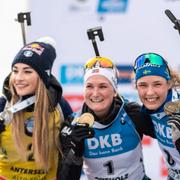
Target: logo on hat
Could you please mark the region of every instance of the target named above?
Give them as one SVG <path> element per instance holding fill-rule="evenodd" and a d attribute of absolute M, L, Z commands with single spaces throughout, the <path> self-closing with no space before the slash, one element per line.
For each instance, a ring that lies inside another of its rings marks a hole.
<path fill-rule="evenodd" d="M 37 43 L 32 43 L 34 44 L 30 44 L 24 47 L 23 50 L 27 50 L 37 53 L 39 55 L 41 55 L 43 53 L 44 49 L 44 48 Z"/>
<path fill-rule="evenodd" d="M 92 73 L 99 73 L 99 69 L 94 69 L 93 68 Z"/>
<path fill-rule="evenodd" d="M 24 52 L 24 56 L 27 57 L 32 57 L 33 53 L 34 52 L 28 50 Z"/>
<path fill-rule="evenodd" d="M 146 74 L 144 75 L 148 74 L 152 72 L 149 70 L 144 70 L 143 73 L 144 74 Z"/>

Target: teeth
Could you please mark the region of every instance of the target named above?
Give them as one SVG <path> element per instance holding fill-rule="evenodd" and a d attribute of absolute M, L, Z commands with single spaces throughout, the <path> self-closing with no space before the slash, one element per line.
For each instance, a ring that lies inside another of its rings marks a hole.
<path fill-rule="evenodd" d="M 156 98 L 147 98 L 147 101 L 152 102 L 156 101 Z"/>
<path fill-rule="evenodd" d="M 100 99 L 91 99 L 92 102 L 102 102 L 102 100 Z"/>
<path fill-rule="evenodd" d="M 27 85 L 19 84 L 15 86 L 18 88 L 22 88 L 26 86 Z"/>

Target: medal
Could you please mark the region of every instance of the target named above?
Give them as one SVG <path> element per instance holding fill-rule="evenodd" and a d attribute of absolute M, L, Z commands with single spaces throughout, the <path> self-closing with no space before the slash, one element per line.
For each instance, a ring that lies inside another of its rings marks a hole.
<path fill-rule="evenodd" d="M 176 100 L 178 101 L 171 102 L 167 102 L 164 106 L 164 110 L 167 115 L 171 115 L 175 114 L 180 113 L 180 100 Z"/>
<path fill-rule="evenodd" d="M 89 125 L 89 127 L 92 127 L 94 123 L 94 116 L 90 113 L 85 113 L 83 114 L 79 117 L 75 119 L 76 123 L 85 124 L 85 123 Z"/>

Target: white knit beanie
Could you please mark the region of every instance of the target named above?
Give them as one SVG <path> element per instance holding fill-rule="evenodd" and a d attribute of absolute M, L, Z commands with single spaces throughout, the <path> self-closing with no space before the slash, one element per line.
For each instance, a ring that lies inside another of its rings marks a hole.
<path fill-rule="evenodd" d="M 85 67 L 84 82 L 85 82 L 91 77 L 95 75 L 101 75 L 108 79 L 111 84 L 113 87 L 115 91 L 117 91 L 118 83 L 118 71 L 116 67 L 115 67 L 113 63 L 111 64 L 113 65 L 112 68 L 102 67 L 101 66 L 101 61 L 103 60 L 107 60 L 111 62 L 112 62 L 112 61 L 106 58 L 102 57 L 96 57 L 94 58 L 92 59 L 94 62 L 95 58 L 97 59 L 97 60 L 93 66 L 94 67 L 88 68 Z M 89 60 L 88 62 L 90 62 Z"/>

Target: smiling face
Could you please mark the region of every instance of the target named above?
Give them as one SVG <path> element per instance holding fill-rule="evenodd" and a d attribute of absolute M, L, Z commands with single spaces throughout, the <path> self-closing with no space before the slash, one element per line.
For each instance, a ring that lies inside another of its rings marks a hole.
<path fill-rule="evenodd" d="M 108 113 L 113 101 L 113 99 L 116 95 L 117 94 L 108 79 L 101 75 L 93 75 L 95 76 L 91 76 L 86 82 L 84 86 L 84 96 L 85 102 L 90 109 L 94 111 L 95 114 L 99 117 L 103 117 L 107 115 L 107 113 Z"/>
<path fill-rule="evenodd" d="M 147 109 L 151 110 L 155 110 L 159 108 L 165 101 L 167 97 L 168 91 L 171 87 L 171 84 L 164 78 L 160 76 L 145 76 L 137 80 L 136 85 L 138 91 L 139 97 L 141 101 Z"/>
<path fill-rule="evenodd" d="M 33 69 L 28 65 L 22 63 L 18 63 L 13 66 L 11 76 L 11 81 L 16 91 L 16 92 L 19 96 L 23 96 L 31 94 L 34 94 L 37 87 L 39 77 L 36 71 Z"/>

